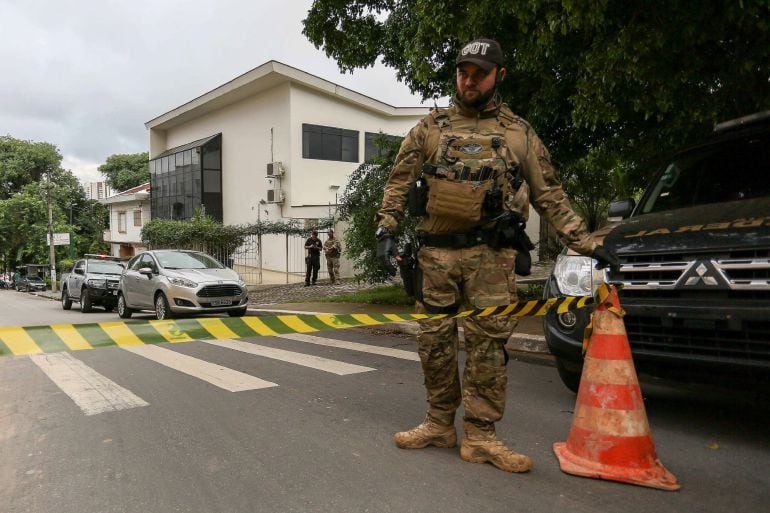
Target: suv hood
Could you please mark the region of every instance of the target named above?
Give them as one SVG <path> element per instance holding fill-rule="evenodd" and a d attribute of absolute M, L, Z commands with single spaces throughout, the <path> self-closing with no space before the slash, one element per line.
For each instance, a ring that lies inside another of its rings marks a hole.
<path fill-rule="evenodd" d="M 171 276 L 176 276 L 188 279 L 197 283 L 201 283 L 221 281 L 231 281 L 235 282 L 239 281 L 239 277 L 236 272 L 227 268 L 222 269 L 168 269 L 164 270 L 164 274 Z"/>
<path fill-rule="evenodd" d="M 722 250 L 770 248 L 770 216 L 756 216 L 759 212 L 770 213 L 770 198 L 765 197 L 724 203 L 711 204 L 632 217 L 611 228 L 604 239 L 604 244 L 615 249 L 618 254 L 690 252 Z"/>

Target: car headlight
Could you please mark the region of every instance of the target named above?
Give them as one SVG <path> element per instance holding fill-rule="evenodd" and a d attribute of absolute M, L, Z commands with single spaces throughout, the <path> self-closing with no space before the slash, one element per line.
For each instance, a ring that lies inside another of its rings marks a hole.
<path fill-rule="evenodd" d="M 606 282 L 604 270 L 599 270 L 595 269 L 596 262 L 593 258 L 582 256 L 574 256 L 562 254 L 557 257 L 553 272 L 554 278 L 561 293 L 570 296 L 592 296 L 597 288 L 601 283 Z"/>
<path fill-rule="evenodd" d="M 87 282 L 89 287 L 96 289 L 101 289 L 106 288 L 106 279 L 89 279 Z"/>
<path fill-rule="evenodd" d="M 172 284 L 178 286 L 193 288 L 197 287 L 197 283 L 185 278 L 177 277 L 168 277 L 168 281 Z"/>

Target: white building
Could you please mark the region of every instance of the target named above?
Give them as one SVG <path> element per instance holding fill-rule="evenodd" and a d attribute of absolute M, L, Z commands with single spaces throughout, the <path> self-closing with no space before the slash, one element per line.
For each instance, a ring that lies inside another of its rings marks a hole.
<path fill-rule="evenodd" d="M 270 61 L 223 85 L 146 123 L 149 130 L 153 217 L 187 219 L 203 205 L 206 212 L 226 224 L 248 224 L 259 220 L 301 219 L 311 222 L 330 217 L 351 173 L 376 150 L 371 140 L 379 133 L 402 136 L 430 109 L 421 107 L 409 108 L 394 107 L 276 61 Z M 286 244 L 282 237 L 272 236 L 265 240 L 262 264 L 265 269 L 285 271 L 288 264 Z M 343 262 L 342 275 L 350 275 L 350 268 Z"/>
<path fill-rule="evenodd" d="M 147 249 L 141 240 L 141 229 L 150 218 L 150 183 L 146 183 L 101 200 L 99 201 L 109 207 L 109 229 L 104 231 L 104 240 L 111 245 L 110 255 L 123 257 L 131 256 Z"/>
<path fill-rule="evenodd" d="M 112 189 L 103 181 L 97 182 L 91 182 L 84 184 L 85 194 L 87 199 L 97 200 L 101 200 L 108 197 L 112 195 L 113 193 Z"/>

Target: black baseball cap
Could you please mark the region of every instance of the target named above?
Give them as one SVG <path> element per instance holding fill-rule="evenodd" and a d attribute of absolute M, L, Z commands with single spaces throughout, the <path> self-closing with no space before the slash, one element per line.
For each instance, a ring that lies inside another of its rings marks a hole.
<path fill-rule="evenodd" d="M 504 56 L 500 45 L 497 41 L 490 39 L 483 38 L 476 39 L 466 44 L 460 51 L 456 59 L 456 66 L 464 62 L 469 62 L 477 65 L 486 71 L 490 70 L 496 66 L 504 66 Z"/>

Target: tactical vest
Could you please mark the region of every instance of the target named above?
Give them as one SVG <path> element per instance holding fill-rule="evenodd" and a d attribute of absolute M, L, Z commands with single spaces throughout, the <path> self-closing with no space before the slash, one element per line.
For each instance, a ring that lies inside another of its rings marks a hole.
<path fill-rule="evenodd" d="M 423 200 L 424 212 L 413 212 L 424 216 L 417 227 L 418 231 L 433 233 L 462 232 L 476 229 L 494 223 L 494 219 L 506 210 L 517 212 L 527 220 L 529 209 L 529 187 L 521 178 L 519 159 L 510 148 L 509 138 L 515 136 L 506 128 L 517 120 L 500 109 L 495 123 L 477 130 L 475 118 L 452 119 L 446 110 L 435 110 L 430 113 L 424 148 L 425 160 L 422 175 L 415 184 L 418 188 L 423 187 L 423 193 L 427 192 L 427 201 Z"/>

